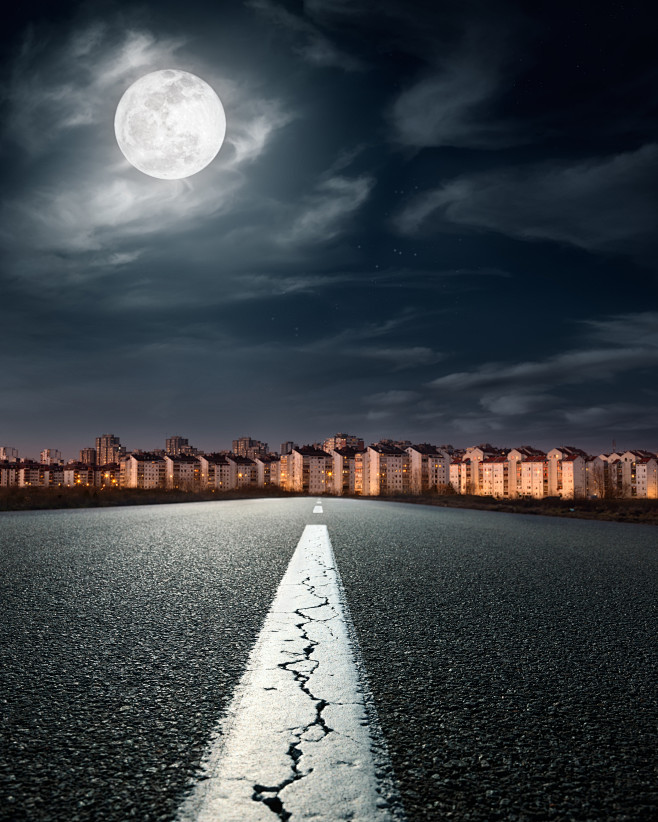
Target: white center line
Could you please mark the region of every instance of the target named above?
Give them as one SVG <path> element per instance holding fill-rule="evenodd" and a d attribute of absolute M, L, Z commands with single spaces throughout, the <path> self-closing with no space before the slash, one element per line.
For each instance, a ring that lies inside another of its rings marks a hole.
<path fill-rule="evenodd" d="M 363 676 L 359 674 L 360 656 L 349 618 L 326 525 L 307 525 L 282 581 L 226 715 L 216 730 L 216 738 L 203 761 L 203 774 L 179 810 L 177 822 L 273 822 L 277 819 L 365 822 L 389 822 L 403 819 L 385 748 Z"/>
<path fill-rule="evenodd" d="M 317 503 L 313 509 L 313 512 L 314 514 L 319 513 L 323 513 L 323 509 L 322 505 L 318 504 Z"/>

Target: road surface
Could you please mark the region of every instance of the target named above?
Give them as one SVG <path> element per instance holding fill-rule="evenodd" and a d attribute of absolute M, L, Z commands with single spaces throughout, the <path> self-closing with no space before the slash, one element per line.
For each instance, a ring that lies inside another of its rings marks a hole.
<path fill-rule="evenodd" d="M 406 820 L 650 820 L 658 815 L 655 781 L 657 740 L 655 618 L 658 541 L 653 527 L 395 504 L 366 500 L 295 498 L 86 510 L 7 513 L 0 515 L 0 690 L 3 750 L 0 759 L 0 820 L 230 820 L 229 807 L 249 808 L 234 818 Z"/>

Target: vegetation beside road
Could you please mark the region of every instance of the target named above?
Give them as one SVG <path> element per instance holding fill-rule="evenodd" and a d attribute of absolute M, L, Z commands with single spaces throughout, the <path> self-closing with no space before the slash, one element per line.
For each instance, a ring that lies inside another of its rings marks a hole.
<path fill-rule="evenodd" d="M 271 497 L 291 497 L 300 495 L 277 488 L 267 489 L 261 488 L 250 490 L 192 492 L 183 490 L 112 488 L 64 488 L 20 487 L 0 488 L 0 511 L 84 508 L 179 503 Z"/>
<path fill-rule="evenodd" d="M 390 501 L 458 508 L 463 508 L 538 515 L 603 520 L 658 525 L 658 500 L 648 499 L 563 499 L 556 497 L 540 499 L 502 499 L 485 496 L 451 494 L 445 495 L 427 494 L 418 496 L 404 495 L 389 497 L 379 497 Z"/>
<path fill-rule="evenodd" d="M 69 488 L 13 487 L 0 489 L 0 511 L 83 508 L 178 503 L 272 497 L 306 496 L 296 492 L 289 492 L 274 487 L 223 491 L 192 492 L 183 490 L 108 488 Z M 385 501 L 494 511 L 615 521 L 658 525 L 658 500 L 636 499 L 591 499 L 563 500 L 556 497 L 541 499 L 503 499 L 473 495 L 445 494 L 381 496 L 371 498 Z"/>

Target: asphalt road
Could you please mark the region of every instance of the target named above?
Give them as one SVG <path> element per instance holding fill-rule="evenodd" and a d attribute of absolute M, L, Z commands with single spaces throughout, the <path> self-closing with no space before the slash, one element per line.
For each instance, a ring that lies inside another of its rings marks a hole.
<path fill-rule="evenodd" d="M 323 514 L 312 514 L 314 499 L 206 503 L 103 510 L 0 514 L 0 698 L 3 710 L 0 767 L 0 820 L 172 820 L 222 710 L 226 708 L 305 523 L 327 523 L 408 820 L 648 820 L 658 817 L 655 783 L 657 739 L 655 618 L 658 538 L 652 527 L 360 501 L 326 499 Z"/>

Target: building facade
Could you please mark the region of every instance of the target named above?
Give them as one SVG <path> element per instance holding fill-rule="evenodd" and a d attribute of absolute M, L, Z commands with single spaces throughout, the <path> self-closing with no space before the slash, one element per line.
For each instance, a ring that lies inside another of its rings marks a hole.
<path fill-rule="evenodd" d="M 104 465 L 110 463 L 118 463 L 127 450 L 121 444 L 119 438 L 112 434 L 104 434 L 96 439 L 96 460 L 99 465 Z"/>

